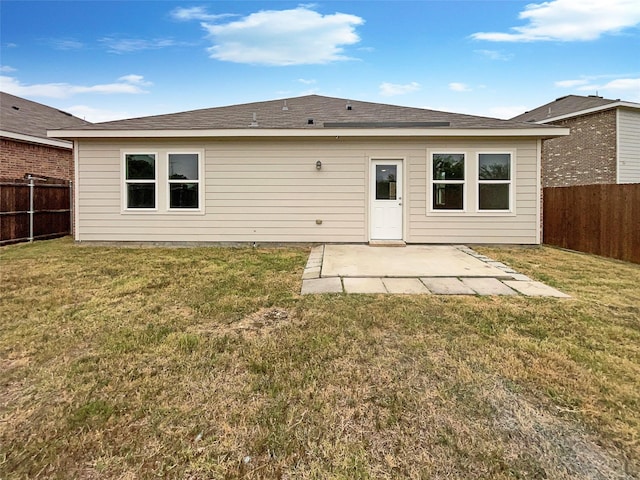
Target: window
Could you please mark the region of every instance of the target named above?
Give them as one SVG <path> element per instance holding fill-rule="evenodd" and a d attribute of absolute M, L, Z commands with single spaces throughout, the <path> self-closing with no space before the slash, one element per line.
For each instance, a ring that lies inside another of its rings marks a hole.
<path fill-rule="evenodd" d="M 168 159 L 169 205 L 169 209 L 199 209 L 199 153 L 168 153 Z"/>
<path fill-rule="evenodd" d="M 396 200 L 397 192 L 397 165 L 376 165 L 376 200 Z"/>
<path fill-rule="evenodd" d="M 511 180 L 512 176 L 511 159 L 511 154 L 507 153 L 482 153 L 478 155 L 478 210 L 494 210 L 509 211 L 511 208 Z"/>
<path fill-rule="evenodd" d="M 461 153 L 434 153 L 432 156 L 432 208 L 435 210 L 464 210 L 465 165 L 465 154 Z"/>
<path fill-rule="evenodd" d="M 156 209 L 156 154 L 125 154 L 125 172 L 126 194 L 126 207 L 129 209 Z"/>

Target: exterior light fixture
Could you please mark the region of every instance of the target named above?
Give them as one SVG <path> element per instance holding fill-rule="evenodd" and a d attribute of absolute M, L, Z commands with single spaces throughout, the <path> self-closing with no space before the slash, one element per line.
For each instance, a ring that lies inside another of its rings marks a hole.
<path fill-rule="evenodd" d="M 318 160 L 315 165 L 317 170 L 321 170 L 322 166 L 322 162 L 319 160 Z"/>

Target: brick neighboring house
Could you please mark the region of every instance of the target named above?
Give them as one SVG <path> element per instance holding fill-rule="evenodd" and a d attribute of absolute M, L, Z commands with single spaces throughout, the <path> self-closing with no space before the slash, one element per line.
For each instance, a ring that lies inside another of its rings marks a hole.
<path fill-rule="evenodd" d="M 511 120 L 568 127 L 571 132 L 569 136 L 543 140 L 542 151 L 542 187 L 550 187 L 593 184 L 624 183 L 640 183 L 640 104 L 618 100 L 605 99 L 598 96 L 586 96 L 569 95 L 515 117 Z"/>
<path fill-rule="evenodd" d="M 66 180 L 73 180 L 74 174 L 73 143 L 65 140 L 47 138 L 47 130 L 51 129 L 80 127 L 91 123 L 62 111 L 0 91 L 0 179 L 20 179 L 29 174 Z"/>

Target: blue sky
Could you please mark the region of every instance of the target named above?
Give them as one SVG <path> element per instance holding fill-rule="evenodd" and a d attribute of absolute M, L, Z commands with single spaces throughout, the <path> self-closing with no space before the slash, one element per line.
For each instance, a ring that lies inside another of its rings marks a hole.
<path fill-rule="evenodd" d="M 0 90 L 59 108 L 94 122 L 304 95 L 315 94 L 504 118 L 508 118 L 568 94 L 593 95 L 640 102 L 640 2 L 636 0 L 552 0 L 545 2 L 509 0 L 385 1 L 334 1 L 318 3 L 229 1 L 202 2 L 158 1 L 1 1 L 0 6 Z"/>

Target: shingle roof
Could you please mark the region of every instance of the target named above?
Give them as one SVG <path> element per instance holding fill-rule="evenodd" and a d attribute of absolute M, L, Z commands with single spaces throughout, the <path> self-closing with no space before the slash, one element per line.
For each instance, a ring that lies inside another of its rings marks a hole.
<path fill-rule="evenodd" d="M 533 128 L 538 127 L 520 122 L 422 109 L 335 98 L 316 95 L 212 108 L 169 114 L 114 121 L 82 126 L 77 130 L 188 130 L 211 129 L 309 129 L 336 128 L 397 128 L 408 127 L 505 129 L 510 128 Z"/>
<path fill-rule="evenodd" d="M 50 107 L 3 92 L 0 92 L 0 130 L 25 135 L 47 139 L 47 130 L 55 129 L 74 128 L 90 125 L 90 123 L 60 110 Z"/>
<path fill-rule="evenodd" d="M 619 102 L 620 100 L 605 99 L 597 96 L 585 96 L 570 95 L 559 98 L 554 101 L 512 118 L 511 121 L 534 122 L 542 122 L 548 119 L 571 114 L 594 108 L 600 107 Z"/>

